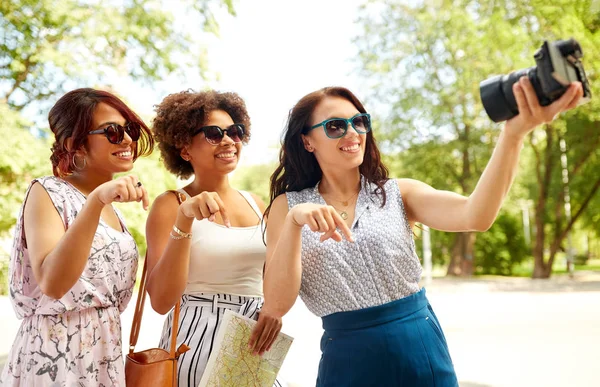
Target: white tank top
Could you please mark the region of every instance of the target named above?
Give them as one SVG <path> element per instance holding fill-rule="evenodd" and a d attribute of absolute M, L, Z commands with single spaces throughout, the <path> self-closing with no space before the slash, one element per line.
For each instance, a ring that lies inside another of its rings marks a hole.
<path fill-rule="evenodd" d="M 266 248 L 263 242 L 261 226 L 261 221 L 257 220 L 257 225 L 248 227 L 228 227 L 204 219 L 200 221 L 195 219 L 192 225 L 192 243 L 190 253 L 190 262 L 188 280 L 185 294 L 210 293 L 255 297 L 263 297 L 263 283 L 262 279 L 266 253 Z M 250 194 L 243 191 L 239 191 L 258 216 L 262 221 L 262 214 L 256 203 Z M 185 190 L 179 190 L 188 200 L 190 197 Z"/>

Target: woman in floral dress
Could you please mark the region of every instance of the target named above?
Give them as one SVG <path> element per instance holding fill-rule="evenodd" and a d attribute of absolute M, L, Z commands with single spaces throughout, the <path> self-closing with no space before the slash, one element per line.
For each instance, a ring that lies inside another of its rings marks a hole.
<path fill-rule="evenodd" d="M 92 89 L 77 89 L 61 97 L 49 113 L 49 125 L 55 137 L 51 158 L 54 176 L 38 178 L 31 183 L 17 221 L 9 268 L 10 296 L 17 317 L 23 320 L 0 378 L 0 386 L 125 386 L 121 336 L 120 314 L 130 300 L 137 270 L 138 254 L 136 243 L 111 203 L 141 201 L 147 209 L 148 196 L 142 185 L 133 174 L 114 179 L 114 174 L 130 171 L 137 157 L 151 152 L 153 144 L 149 130 L 139 117 L 113 94 Z"/>

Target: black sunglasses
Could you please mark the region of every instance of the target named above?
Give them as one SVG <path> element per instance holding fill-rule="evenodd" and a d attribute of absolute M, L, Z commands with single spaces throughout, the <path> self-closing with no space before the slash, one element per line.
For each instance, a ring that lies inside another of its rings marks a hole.
<path fill-rule="evenodd" d="M 371 124 L 370 115 L 367 113 L 360 113 L 348 119 L 340 118 L 334 118 L 328 119 L 305 130 L 304 133 L 305 134 L 322 125 L 328 138 L 336 139 L 345 136 L 348 129 L 348 124 L 350 123 L 356 132 L 360 134 L 368 133 L 371 129 Z"/>
<path fill-rule="evenodd" d="M 220 144 L 223 139 L 225 134 L 232 140 L 236 143 L 241 142 L 244 137 L 245 133 L 245 128 L 243 124 L 234 124 L 223 130 L 221 127 L 213 125 L 202 127 L 194 130 L 192 137 L 202 132 L 203 132 L 208 143 L 212 145 L 216 145 Z"/>
<path fill-rule="evenodd" d="M 115 144 L 120 144 L 124 139 L 125 132 L 127 133 L 133 142 L 135 142 L 139 140 L 141 129 L 141 124 L 134 122 L 130 122 L 124 126 L 114 123 L 112 123 L 105 127 L 106 128 L 90 131 L 89 130 L 88 134 L 104 134 L 110 143 Z"/>

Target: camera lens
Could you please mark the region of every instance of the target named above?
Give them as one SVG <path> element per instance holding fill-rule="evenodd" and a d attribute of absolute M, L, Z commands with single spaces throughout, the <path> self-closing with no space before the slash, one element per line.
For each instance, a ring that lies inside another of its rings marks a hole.
<path fill-rule="evenodd" d="M 512 89 L 512 85 L 519 80 L 522 75 L 529 75 L 529 71 L 536 68 L 529 68 L 513 72 L 505 76 L 499 75 L 480 82 L 480 94 L 483 106 L 489 117 L 495 122 L 500 122 L 510 119 L 518 114 L 518 107 Z"/>

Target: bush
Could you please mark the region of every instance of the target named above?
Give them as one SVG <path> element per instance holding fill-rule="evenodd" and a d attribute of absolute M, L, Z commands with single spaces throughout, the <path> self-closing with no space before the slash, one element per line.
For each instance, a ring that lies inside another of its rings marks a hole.
<path fill-rule="evenodd" d="M 574 261 L 575 265 L 586 265 L 589 259 L 589 256 L 586 254 L 576 254 L 574 257 Z"/>
<path fill-rule="evenodd" d="M 475 274 L 483 274 L 502 275 L 509 276 L 513 274 L 513 269 L 522 262 L 530 257 L 531 252 L 524 239 L 524 235 L 520 218 L 503 212 L 497 219 L 493 226 L 486 232 L 478 234 L 475 246 Z"/>
<path fill-rule="evenodd" d="M 0 295 L 7 295 L 8 293 L 8 262 L 9 264 L 8 257 L 0 256 Z"/>

